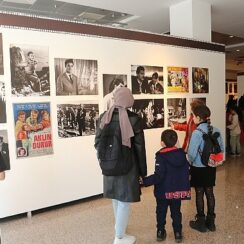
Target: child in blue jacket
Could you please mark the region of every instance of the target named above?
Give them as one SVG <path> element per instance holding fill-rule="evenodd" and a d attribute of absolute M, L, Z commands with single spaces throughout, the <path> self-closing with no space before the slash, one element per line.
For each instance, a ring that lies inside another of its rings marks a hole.
<path fill-rule="evenodd" d="M 179 243 L 182 241 L 182 216 L 180 208 L 181 208 L 181 200 L 191 200 L 191 195 L 189 177 L 189 164 L 186 158 L 185 152 L 182 149 L 175 146 L 177 142 L 178 138 L 177 133 L 173 130 L 169 129 L 162 132 L 161 137 L 161 144 L 163 148 L 159 150 L 156 154 L 155 170 L 154 174 L 147 177 L 143 178 L 143 182 L 144 186 L 149 186 L 154 185 L 154 193 L 156 200 L 157 204 L 156 208 L 157 228 L 157 240 L 161 241 L 166 239 L 166 230 L 165 232 L 166 217 L 168 206 L 170 207 L 171 215 L 173 222 L 173 228 L 176 242 Z"/>

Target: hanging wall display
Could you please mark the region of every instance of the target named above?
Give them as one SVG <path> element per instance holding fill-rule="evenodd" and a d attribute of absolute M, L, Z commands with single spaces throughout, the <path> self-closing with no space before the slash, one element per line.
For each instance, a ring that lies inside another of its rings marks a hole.
<path fill-rule="evenodd" d="M 138 114 L 142 119 L 143 125 L 143 129 L 147 129 L 158 128 L 164 127 L 164 100 L 162 99 L 142 99 L 140 100 L 135 100 L 132 109 L 132 111 Z"/>
<path fill-rule="evenodd" d="M 0 172 L 8 170 L 10 170 L 10 163 L 9 152 L 8 139 L 7 130 L 0 130 Z"/>
<path fill-rule="evenodd" d="M 41 102 L 39 103 L 23 103 L 13 104 L 14 118 L 15 124 L 15 128 L 16 148 L 17 158 L 24 157 L 30 157 L 46 155 L 53 153 L 52 136 L 51 124 L 50 113 L 50 103 L 46 102 Z"/>
<path fill-rule="evenodd" d="M 48 47 L 17 44 L 10 44 L 10 58 L 11 76 L 12 94 L 15 96 L 41 96 L 50 95 L 50 89 L 49 66 L 49 51 Z"/>
<path fill-rule="evenodd" d="M 168 125 L 169 127 L 171 123 L 186 123 L 186 114 L 187 116 L 186 109 L 186 98 L 169 98 L 167 101 L 168 120 Z"/>
<path fill-rule="evenodd" d="M 97 64 L 97 60 L 88 60 L 76 59 L 68 58 L 70 59 L 60 58 L 55 58 L 55 69 L 56 91 L 56 95 L 68 96 L 71 95 L 98 95 L 98 82 L 97 75 L 98 69 Z"/>
<path fill-rule="evenodd" d="M 3 46 L 2 43 L 3 45 L 2 38 L 2 33 L 0 33 L 0 75 L 4 75 L 4 71 L 3 56 Z"/>
<path fill-rule="evenodd" d="M 138 65 L 131 65 L 131 80 L 132 84 L 131 85 L 133 94 L 162 94 L 164 93 L 163 80 L 163 67 L 152 66 Z"/>
<path fill-rule="evenodd" d="M 84 136 L 95 135 L 96 127 L 96 123 L 99 117 L 99 113 L 98 104 L 94 102 L 85 103 L 83 102 L 69 102 L 71 103 L 61 104 L 57 105 L 58 132 L 59 137 L 64 138 L 71 137 Z"/>
<path fill-rule="evenodd" d="M 5 89 L 5 83 L 2 81 L 0 81 L 0 123 L 6 123 L 6 104 Z"/>
<path fill-rule="evenodd" d="M 193 89 L 193 93 L 209 93 L 209 72 L 207 68 L 192 67 L 192 75 Z"/>
<path fill-rule="evenodd" d="M 189 92 L 189 81 L 188 68 L 178 67 L 168 67 L 168 92 L 180 92 L 185 93 Z"/>

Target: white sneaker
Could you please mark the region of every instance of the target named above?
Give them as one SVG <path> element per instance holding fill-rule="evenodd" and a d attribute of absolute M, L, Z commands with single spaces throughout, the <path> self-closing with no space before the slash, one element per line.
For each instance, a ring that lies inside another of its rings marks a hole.
<path fill-rule="evenodd" d="M 114 244 L 134 244 L 136 240 L 136 238 L 134 236 L 126 235 L 124 237 L 120 239 L 120 238 L 115 237 Z"/>

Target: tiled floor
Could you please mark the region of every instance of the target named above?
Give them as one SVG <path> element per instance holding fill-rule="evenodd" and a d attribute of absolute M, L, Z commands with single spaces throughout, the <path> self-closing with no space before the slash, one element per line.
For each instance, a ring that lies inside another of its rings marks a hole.
<path fill-rule="evenodd" d="M 103 198 L 81 203 L 74 205 L 37 214 L 30 219 L 23 217 L 8 221 L 0 222 L 0 227 L 2 231 L 2 244 L 108 244 L 113 243 L 114 227 L 111 202 Z M 185 202 L 184 201 L 182 209 L 183 215 L 183 221 L 184 243 L 237 244 L 244 243 L 244 157 L 229 158 L 223 167 L 218 168 L 217 177 L 217 185 L 215 189 L 216 203 L 216 217 L 217 231 L 215 232 L 199 233 L 189 228 L 188 224 L 195 214 L 195 209 L 194 200 Z M 151 188 L 143 189 L 142 203 L 133 204 L 128 233 L 135 235 L 137 238 L 137 244 L 151 244 L 156 243 L 155 238 L 155 203 Z M 170 217 L 168 215 L 167 227 L 168 239 L 163 243 L 174 243 Z"/>

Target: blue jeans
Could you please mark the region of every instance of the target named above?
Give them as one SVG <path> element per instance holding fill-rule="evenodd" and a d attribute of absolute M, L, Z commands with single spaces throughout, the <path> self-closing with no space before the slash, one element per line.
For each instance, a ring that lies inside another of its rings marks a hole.
<path fill-rule="evenodd" d="M 112 201 L 113 205 L 115 220 L 115 227 L 116 237 L 121 238 L 123 238 L 125 234 L 128 223 L 129 216 L 130 210 L 130 203 L 128 202 L 123 202 L 113 199 Z"/>

